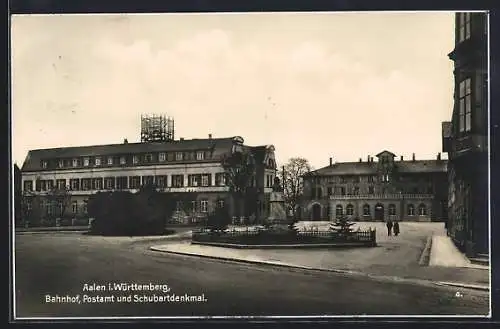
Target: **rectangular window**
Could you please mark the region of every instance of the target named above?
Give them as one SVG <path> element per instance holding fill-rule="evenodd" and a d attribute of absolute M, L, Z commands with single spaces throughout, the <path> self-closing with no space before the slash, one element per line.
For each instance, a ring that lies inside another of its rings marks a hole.
<path fill-rule="evenodd" d="M 217 202 L 217 207 L 222 208 L 224 207 L 224 201 L 223 199 L 219 199 Z"/>
<path fill-rule="evenodd" d="M 154 176 L 143 176 L 142 179 L 142 185 L 153 185 L 154 183 Z"/>
<path fill-rule="evenodd" d="M 163 153 L 159 153 L 159 161 L 161 162 L 165 162 L 166 160 L 166 154 L 162 152 Z"/>
<path fill-rule="evenodd" d="M 78 189 L 79 191 L 79 179 L 70 179 L 70 186 L 71 190 L 77 191 Z"/>
<path fill-rule="evenodd" d="M 31 181 L 24 181 L 24 187 L 24 191 L 32 191 L 33 189 L 33 182 Z"/>
<path fill-rule="evenodd" d="M 85 166 L 89 166 L 89 158 L 87 157 L 86 156 L 83 160 L 84 167 Z"/>
<path fill-rule="evenodd" d="M 58 163 L 58 168 L 63 168 L 64 166 L 64 161 L 63 160 L 59 160 Z"/>
<path fill-rule="evenodd" d="M 471 78 L 467 78 L 459 83 L 459 132 L 467 132 L 471 130 Z"/>
<path fill-rule="evenodd" d="M 340 190 L 340 195 L 345 195 L 346 194 L 345 189 L 345 187 L 341 187 Z"/>
<path fill-rule="evenodd" d="M 146 163 L 151 163 L 153 160 L 153 158 L 152 154 L 146 154 L 144 157 Z"/>
<path fill-rule="evenodd" d="M 184 160 L 183 159 L 183 153 L 181 152 L 176 152 L 175 155 L 175 160 L 178 161 Z"/>
<path fill-rule="evenodd" d="M 133 158 L 133 164 L 138 164 L 139 162 L 139 157 L 136 155 L 134 155 Z"/>
<path fill-rule="evenodd" d="M 204 186 L 210 186 L 211 184 L 211 174 L 203 174 L 201 177 L 201 185 Z"/>
<path fill-rule="evenodd" d="M 93 183 L 92 189 L 95 190 L 101 190 L 103 187 L 103 179 L 101 178 L 94 178 Z"/>
<path fill-rule="evenodd" d="M 374 176 L 370 175 L 369 177 L 368 175 L 368 182 L 374 182 Z"/>
<path fill-rule="evenodd" d="M 191 174 L 193 175 L 188 175 L 188 186 L 191 186 L 196 187 L 200 185 L 201 181 L 201 175 L 199 174 Z"/>
<path fill-rule="evenodd" d="M 72 165 L 73 167 L 77 167 L 78 165 L 78 159 L 72 159 Z"/>
<path fill-rule="evenodd" d="M 112 158 L 111 156 L 107 158 L 107 164 L 109 165 L 113 165 L 113 156 Z"/>
<path fill-rule="evenodd" d="M 216 173 L 215 176 L 215 182 L 216 186 L 223 186 L 225 185 L 225 181 L 224 176 L 225 178 L 225 173 Z"/>
<path fill-rule="evenodd" d="M 141 177 L 139 176 L 130 176 L 129 179 L 129 185 L 130 189 L 136 189 L 140 188 L 141 182 Z"/>
<path fill-rule="evenodd" d="M 374 194 L 374 187 L 373 186 L 369 186 L 368 189 L 368 194 Z"/>
<path fill-rule="evenodd" d="M 56 182 L 57 189 L 65 189 L 66 187 L 66 179 L 58 179 Z"/>
<path fill-rule="evenodd" d="M 81 189 L 84 190 L 90 190 L 91 180 L 87 178 L 85 178 L 81 180 Z"/>
<path fill-rule="evenodd" d="M 201 200 L 200 207 L 200 211 L 204 213 L 208 212 L 208 201 L 206 200 Z"/>
<path fill-rule="evenodd" d="M 359 195 L 359 187 L 357 186 L 355 186 L 353 190 L 353 194 L 355 195 Z"/>
<path fill-rule="evenodd" d="M 116 188 L 121 190 L 122 189 L 127 189 L 128 187 L 128 177 L 124 176 L 120 176 L 122 177 L 116 177 Z"/>
<path fill-rule="evenodd" d="M 184 185 L 184 175 L 172 175 L 172 187 L 183 187 Z"/>
<path fill-rule="evenodd" d="M 167 176 L 156 176 L 156 185 L 161 188 L 163 187 L 167 187 Z"/>
<path fill-rule="evenodd" d="M 203 151 L 198 151 L 196 154 L 196 159 L 199 160 L 204 160 L 204 155 L 205 155 Z"/>
<path fill-rule="evenodd" d="M 332 194 L 332 187 L 327 187 L 327 195 L 329 198 Z"/>
<path fill-rule="evenodd" d="M 470 38 L 471 26 L 471 13 L 458 13 L 459 19 L 459 42 L 461 42 L 465 40 Z"/>
<path fill-rule="evenodd" d="M 121 165 L 125 165 L 126 164 L 126 160 L 125 156 L 121 156 L 120 159 L 120 163 Z"/>
<path fill-rule="evenodd" d="M 100 166 L 101 164 L 101 158 L 100 157 L 96 157 L 95 160 L 95 164 L 96 166 Z"/>
<path fill-rule="evenodd" d="M 48 166 L 48 162 L 44 160 L 44 161 L 41 162 L 41 164 L 42 168 L 46 169 Z"/>
<path fill-rule="evenodd" d="M 72 202 L 72 212 L 73 214 L 77 214 L 78 212 L 78 203 L 76 200 Z"/>
<path fill-rule="evenodd" d="M 198 211 L 197 205 L 197 201 L 191 201 L 191 209 L 190 209 L 193 213 Z"/>
<path fill-rule="evenodd" d="M 113 177 L 108 177 L 104 179 L 104 184 L 105 189 L 114 189 L 115 183 L 115 178 Z"/>

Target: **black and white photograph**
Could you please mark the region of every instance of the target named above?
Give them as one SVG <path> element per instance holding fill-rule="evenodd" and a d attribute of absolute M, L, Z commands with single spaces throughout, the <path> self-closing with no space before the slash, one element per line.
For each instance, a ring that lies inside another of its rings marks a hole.
<path fill-rule="evenodd" d="M 13 14 L 10 21 L 10 90 L 12 173 L 12 306 L 14 320 L 216 319 L 317 319 L 444 317 L 491 318 L 491 300 L 489 84 L 489 14 L 485 11 L 335 11 L 329 12 L 251 12 L 76 14 Z"/>

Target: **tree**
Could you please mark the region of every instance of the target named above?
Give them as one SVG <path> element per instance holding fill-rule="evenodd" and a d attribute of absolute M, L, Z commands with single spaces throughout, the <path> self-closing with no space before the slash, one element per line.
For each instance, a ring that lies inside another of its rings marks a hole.
<path fill-rule="evenodd" d="M 228 155 L 224 156 L 221 163 L 224 169 L 225 173 L 226 182 L 235 199 L 236 208 L 238 216 L 244 216 L 249 207 L 245 205 L 244 201 L 249 192 L 252 180 L 255 176 L 256 170 L 255 160 L 250 152 L 246 150 L 235 152 Z"/>
<path fill-rule="evenodd" d="M 280 174 L 284 195 L 285 202 L 289 209 L 291 209 L 294 220 L 297 216 L 296 211 L 297 207 L 300 203 L 301 198 L 303 194 L 303 181 L 302 176 L 310 172 L 312 168 L 307 159 L 299 157 L 293 157 L 288 160 Z"/>
<path fill-rule="evenodd" d="M 49 206 L 57 206 L 59 218 L 63 218 L 69 205 L 71 201 L 71 195 L 68 189 L 64 186 L 62 187 L 53 187 L 47 194 L 47 199 L 49 203 Z"/>

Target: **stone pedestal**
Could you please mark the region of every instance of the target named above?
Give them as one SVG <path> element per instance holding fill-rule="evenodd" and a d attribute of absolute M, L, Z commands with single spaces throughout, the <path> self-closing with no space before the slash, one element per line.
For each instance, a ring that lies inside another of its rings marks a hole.
<path fill-rule="evenodd" d="M 286 223 L 287 219 L 283 192 L 279 192 L 273 191 L 270 195 L 270 212 L 268 217 L 268 221 L 273 224 Z"/>

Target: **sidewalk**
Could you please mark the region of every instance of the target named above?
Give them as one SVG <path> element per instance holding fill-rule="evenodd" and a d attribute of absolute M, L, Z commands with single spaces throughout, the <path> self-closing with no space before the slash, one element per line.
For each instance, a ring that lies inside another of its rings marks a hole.
<path fill-rule="evenodd" d="M 452 241 L 450 237 L 441 235 L 434 235 L 432 238 L 432 245 L 430 255 L 429 266 L 456 267 L 457 268 L 472 268 L 488 270 L 490 267 L 483 265 L 473 264 L 467 257 L 458 250 Z"/>
<path fill-rule="evenodd" d="M 383 279 L 421 281 L 466 287 L 483 290 L 489 289 L 489 272 L 487 267 L 470 264 L 462 267 L 448 266 L 419 266 L 419 261 L 428 236 L 442 236 L 442 228 L 435 225 L 411 223 L 403 226 L 405 233 L 397 237 L 388 237 L 381 228 L 377 228 L 377 247 L 369 248 L 355 248 L 338 250 L 326 249 L 269 249 L 265 250 L 251 249 L 237 249 L 190 244 L 190 242 L 162 244 L 150 248 L 156 251 L 226 260 L 303 268 L 337 272 L 340 273 L 366 275 Z M 440 238 L 436 238 L 432 260 L 433 264 L 438 264 L 439 260 L 443 259 L 452 252 L 443 247 Z M 456 265 L 457 261 L 447 263 Z"/>

